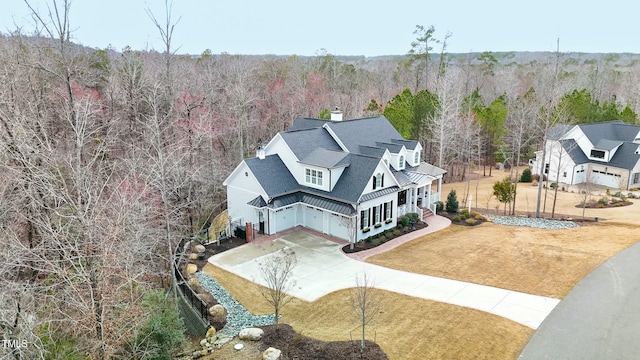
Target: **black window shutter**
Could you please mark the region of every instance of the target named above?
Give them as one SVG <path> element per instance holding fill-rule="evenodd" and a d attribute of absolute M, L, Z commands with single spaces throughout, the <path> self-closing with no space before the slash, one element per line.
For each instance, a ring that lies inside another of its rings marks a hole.
<path fill-rule="evenodd" d="M 366 212 L 362 211 L 360 213 L 360 220 L 361 218 L 360 226 L 361 231 L 364 227 L 364 213 Z"/>
<path fill-rule="evenodd" d="M 386 215 L 388 207 L 388 203 L 385 202 L 384 205 L 384 212 L 383 212 L 385 219 L 386 217 Z"/>
<path fill-rule="evenodd" d="M 373 176 L 373 188 L 375 191 L 376 187 L 376 176 Z"/>
<path fill-rule="evenodd" d="M 393 218 L 393 201 L 390 201 L 390 218 Z"/>
<path fill-rule="evenodd" d="M 368 211 L 369 221 L 370 226 L 372 224 L 371 221 L 371 217 L 372 213 L 371 215 L 372 212 L 370 208 Z"/>
<path fill-rule="evenodd" d="M 381 185 L 381 187 L 384 187 L 384 174 L 382 174 Z"/>

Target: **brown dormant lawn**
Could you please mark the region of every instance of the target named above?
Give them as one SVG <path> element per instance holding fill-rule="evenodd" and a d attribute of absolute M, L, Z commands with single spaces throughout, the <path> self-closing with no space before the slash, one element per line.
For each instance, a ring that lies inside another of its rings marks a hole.
<path fill-rule="evenodd" d="M 442 303 L 425 300 L 385 291 L 381 291 L 385 306 L 376 323 L 367 328 L 367 339 L 376 341 L 391 359 L 515 359 L 534 330 L 501 317 L 480 311 Z M 342 290 L 327 295 L 311 303 L 295 299 L 284 308 L 282 322 L 289 324 L 298 332 L 307 336 L 327 341 L 359 339 L 358 321 L 353 315 L 349 300 L 349 290 Z M 207 263 L 203 271 L 214 278 L 250 311 L 256 314 L 272 313 L 273 309 L 268 307 L 262 298 L 260 286 Z M 222 359 L 227 354 L 238 357 L 230 345 L 223 348 L 223 352 L 214 353 L 212 359 Z M 250 354 L 242 354 L 242 358 L 249 359 L 259 358 L 259 353 Z"/>
<path fill-rule="evenodd" d="M 562 298 L 587 274 L 611 256 L 640 240 L 640 199 L 632 199 L 633 205 L 619 208 L 597 209 L 586 209 L 585 216 L 591 219 L 599 216 L 600 222 L 589 222 L 576 229 L 562 230 L 549 230 L 504 226 L 487 223 L 474 227 L 453 226 L 407 243 L 386 253 L 369 258 L 368 262 L 403 270 L 500 287 L 532 294 Z M 375 340 L 392 359 L 423 359 L 427 358 L 450 359 L 515 359 L 534 331 L 509 320 L 476 310 L 384 292 L 386 304 L 384 312 L 371 328 L 375 333 Z M 283 312 L 283 322 L 292 325 L 297 332 L 323 340 L 348 340 L 352 336 L 357 339 L 357 322 L 351 313 L 348 289 L 328 295 L 310 304 L 295 298 Z M 263 314 L 272 312 L 261 298 L 259 286 L 208 264 L 203 270 L 230 291 L 233 296 L 255 314 Z M 474 206 L 491 209 L 504 208 L 490 195 L 493 184 L 507 174 L 494 170 L 493 176 L 470 182 Z M 582 216 L 582 209 L 576 207 L 585 196 L 572 192 L 559 191 L 555 210 L 557 217 L 571 217 L 577 219 Z M 519 184 L 517 203 L 518 213 L 535 213 L 537 189 L 529 184 Z M 442 196 L 444 201 L 450 189 L 456 189 L 461 206 L 465 206 L 465 182 L 443 185 Z M 554 194 L 550 190 L 547 194 L 546 212 L 551 214 Z"/>

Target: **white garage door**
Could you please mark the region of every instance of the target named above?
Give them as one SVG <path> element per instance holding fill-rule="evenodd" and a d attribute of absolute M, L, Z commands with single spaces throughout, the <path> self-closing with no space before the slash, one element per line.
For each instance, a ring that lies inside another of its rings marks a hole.
<path fill-rule="evenodd" d="M 275 216 L 276 230 L 274 231 L 278 232 L 294 227 L 296 223 L 295 218 L 295 211 L 294 207 L 287 207 L 276 211 Z"/>
<path fill-rule="evenodd" d="M 322 210 L 315 208 L 309 207 L 305 207 L 305 225 L 310 228 L 311 228 L 320 232 L 324 232 L 323 222 L 324 213 Z"/>
<path fill-rule="evenodd" d="M 613 174 L 608 172 L 596 171 L 594 170 L 592 173 L 592 181 L 596 184 L 604 186 L 611 188 L 616 189 L 620 188 L 621 178 L 619 175 Z"/>
<path fill-rule="evenodd" d="M 331 214 L 329 217 L 329 224 L 328 222 L 329 230 L 329 235 L 346 240 L 348 240 L 348 231 L 343 222 L 348 220 L 342 220 L 348 218 L 335 214 Z"/>

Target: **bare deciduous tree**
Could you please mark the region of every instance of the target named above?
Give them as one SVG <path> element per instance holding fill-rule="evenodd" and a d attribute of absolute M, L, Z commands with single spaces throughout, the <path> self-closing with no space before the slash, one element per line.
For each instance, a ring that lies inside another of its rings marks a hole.
<path fill-rule="evenodd" d="M 374 281 L 368 276 L 366 272 L 363 272 L 362 276 L 356 276 L 355 283 L 356 287 L 352 289 L 350 299 L 352 308 L 361 328 L 361 349 L 365 349 L 365 332 L 366 326 L 372 325 L 383 310 L 383 298 L 379 290 L 374 288 Z"/>
<path fill-rule="evenodd" d="M 295 285 L 295 280 L 291 279 L 292 272 L 297 262 L 297 258 L 292 249 L 284 248 L 268 258 L 266 261 L 260 264 L 260 270 L 262 277 L 266 284 L 266 288 L 262 294 L 268 304 L 274 308 L 275 324 L 276 331 L 277 331 L 281 313 L 283 307 L 287 305 L 292 299 L 290 292 Z"/>

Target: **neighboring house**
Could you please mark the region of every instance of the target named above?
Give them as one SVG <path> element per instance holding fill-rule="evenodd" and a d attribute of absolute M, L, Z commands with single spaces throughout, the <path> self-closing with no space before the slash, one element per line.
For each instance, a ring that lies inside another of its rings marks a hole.
<path fill-rule="evenodd" d="M 590 183 L 617 189 L 627 190 L 640 187 L 640 126 L 631 125 L 618 120 L 614 121 L 571 126 L 567 125 L 559 125 L 552 129 L 546 143 L 546 155 L 543 163 L 541 151 L 536 152 L 536 160 L 530 160 L 533 174 L 539 174 L 542 170 L 548 181 L 560 184 L 574 185 L 584 183 Z"/>
<path fill-rule="evenodd" d="M 355 242 L 396 226 L 398 217 L 412 211 L 422 216 L 435 211 L 435 202 L 440 200 L 440 192 L 444 170 L 421 161 L 422 145 L 415 140 L 404 140 L 384 116 L 342 121 L 342 113 L 334 110 L 331 121 L 298 117 L 289 131 L 280 132 L 265 146 L 258 149 L 256 157 L 243 160 L 223 183 L 227 188 L 227 198 L 230 223 L 238 225 L 250 222 L 255 230 L 267 234 L 273 234 L 300 225 L 349 241 L 355 232 Z"/>

